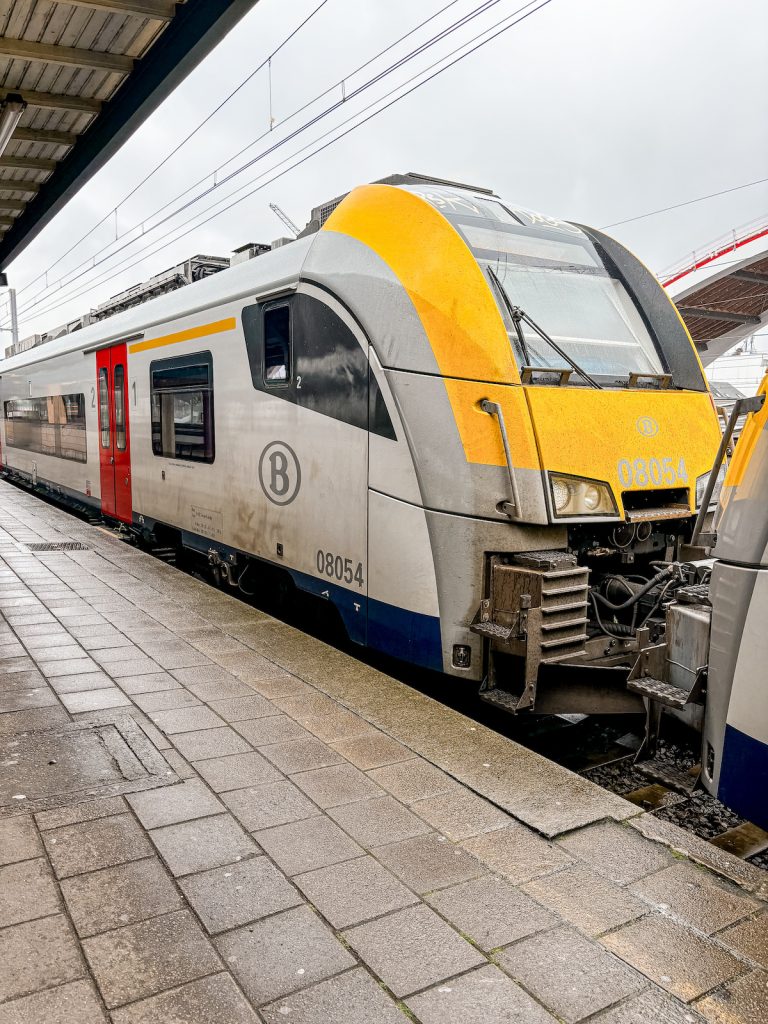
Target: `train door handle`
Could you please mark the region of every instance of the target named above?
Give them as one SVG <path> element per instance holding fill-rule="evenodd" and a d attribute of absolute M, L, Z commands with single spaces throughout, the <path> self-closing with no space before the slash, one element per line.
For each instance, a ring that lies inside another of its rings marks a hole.
<path fill-rule="evenodd" d="M 115 460 L 114 456 L 111 456 L 109 460 L 109 464 L 114 466 Z"/>
<path fill-rule="evenodd" d="M 128 486 L 129 482 L 129 476 L 126 476 L 125 479 L 125 486 Z"/>

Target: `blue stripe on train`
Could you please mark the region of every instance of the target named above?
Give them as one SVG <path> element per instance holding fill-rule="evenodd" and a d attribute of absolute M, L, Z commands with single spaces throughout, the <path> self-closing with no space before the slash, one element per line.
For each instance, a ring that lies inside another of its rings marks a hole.
<path fill-rule="evenodd" d="M 768 829 L 768 744 L 753 738 L 730 725 L 726 725 L 717 796 L 724 803 L 748 820 L 764 829 Z"/>
<path fill-rule="evenodd" d="M 336 606 L 352 641 L 413 664 L 438 671 L 443 671 L 443 661 L 440 622 L 438 617 L 414 612 L 373 599 L 367 598 L 327 580 L 292 570 L 288 570 L 300 589 L 327 599 Z"/>

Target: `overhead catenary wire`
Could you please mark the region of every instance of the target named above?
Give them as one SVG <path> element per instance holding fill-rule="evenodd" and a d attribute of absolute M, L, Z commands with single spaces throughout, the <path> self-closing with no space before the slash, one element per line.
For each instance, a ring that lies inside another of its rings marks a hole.
<path fill-rule="evenodd" d="M 205 117 L 172 149 L 111 209 L 91 228 L 41 273 L 26 285 L 18 290 L 19 295 L 36 281 L 44 277 L 59 263 L 74 251 L 103 224 L 114 216 L 117 226 L 117 215 L 121 207 L 130 199 L 225 106 L 266 66 L 270 65 L 271 60 L 316 16 L 330 0 L 323 0 L 273 49 L 267 57 L 218 103 L 216 107 Z"/>
<path fill-rule="evenodd" d="M 185 190 L 153 212 L 143 217 L 139 222 L 123 232 L 122 238 L 141 228 L 142 237 L 146 232 L 145 227 L 147 222 L 158 216 L 183 198 L 196 188 L 212 178 L 214 184 L 192 200 L 197 202 L 216 188 L 223 186 L 232 178 L 233 173 L 218 181 L 217 175 L 220 171 L 272 133 L 275 127 L 281 127 L 331 93 L 376 61 L 452 7 L 461 0 L 449 0 L 451 1 L 353 70 L 347 73 L 344 78 L 331 85 L 288 115 L 275 125 L 271 126 L 221 163 L 189 186 Z M 479 6 L 417 47 L 414 51 L 399 60 L 356 90 L 355 95 L 379 81 L 385 76 L 444 38 L 451 33 L 497 4 L 501 0 L 485 0 Z M 90 270 L 93 266 L 94 256 L 91 256 L 67 272 L 55 282 L 49 284 L 48 277 L 49 271 L 71 252 L 107 219 L 113 215 L 114 209 L 96 225 L 61 257 L 30 282 L 16 291 L 19 296 L 36 282 L 45 277 L 45 286 L 37 292 L 33 297 L 20 307 L 21 312 L 28 311 L 35 299 L 56 287 L 72 283 L 73 275 L 80 276 L 77 271 L 86 268 Z M 352 95 L 345 92 L 342 96 L 342 101 L 335 103 L 290 135 L 259 155 L 257 159 L 261 159 L 273 150 L 291 140 L 297 134 L 333 111 L 351 99 Z M 151 173 L 121 201 L 121 205 L 136 192 L 143 182 L 149 179 Z M 189 203 L 182 206 L 170 216 L 176 216 L 190 205 Z M 179 144 L 173 152 L 177 152 L 181 147 L 195 133 L 190 133 L 186 140 Z M 154 230 L 170 218 L 165 218 L 148 230 Z M 98 252 L 103 252 L 115 243 L 111 242 Z M 125 246 L 114 251 L 110 256 L 117 255 Z M 250 165 L 246 164 L 235 173 L 240 173 Z M 227 100 L 224 100 L 216 110 L 221 108 Z M 534 0 L 524 6 L 531 6 Z M 238 90 L 234 90 L 229 98 Z M 138 239 L 133 239 L 131 245 Z M 263 61 L 260 67 L 265 66 Z"/>
<path fill-rule="evenodd" d="M 651 211 L 601 226 L 601 230 L 621 226 L 691 205 L 748 188 L 767 183 L 768 177 L 735 186 L 685 201 Z"/>
<path fill-rule="evenodd" d="M 289 161 L 312 146 L 317 146 L 313 151 L 290 165 L 250 191 L 236 199 L 232 198 L 239 192 L 248 187 L 251 182 L 246 183 L 228 196 L 221 199 L 219 203 L 228 203 L 222 209 L 211 214 L 198 224 L 194 225 L 172 239 L 153 249 L 153 245 L 194 221 L 199 217 L 205 215 L 213 206 L 195 215 L 183 224 L 172 229 L 164 236 L 137 252 L 133 253 L 122 262 L 88 283 L 76 292 L 68 294 L 63 298 L 38 310 L 38 315 L 43 315 L 84 294 L 99 283 L 104 283 L 119 273 L 120 269 L 128 263 L 134 264 L 137 258 L 147 251 L 146 259 L 184 237 L 197 227 L 201 226 L 248 198 L 264 187 L 294 168 L 302 164 L 315 155 L 361 126 L 437 76 L 494 39 L 549 4 L 552 0 L 532 0 L 524 5 L 491 26 L 483 30 L 471 39 L 464 42 L 453 50 L 439 58 L 426 68 L 422 69 L 409 79 L 397 85 L 388 93 L 378 98 L 362 110 L 330 131 L 337 131 L 357 118 L 361 118 L 330 140 L 324 141 L 325 135 L 302 147 L 291 156 L 280 162 L 276 166 Z M 101 262 L 107 262 L 112 259 L 125 249 L 135 244 L 140 239 L 134 239 L 120 249 L 104 258 Z M 185 209 L 215 189 L 211 188 L 181 209 L 174 212 L 172 216 L 176 216 Z M 398 92 L 400 93 L 362 119 L 360 116 Z M 236 172 L 240 173 L 263 157 L 254 158 Z M 236 176 L 234 172 L 216 186 L 217 189 Z M 317 117 L 308 122 L 309 126 L 317 122 Z M 98 264 L 94 264 L 86 271 L 90 273 Z M 436 66 L 446 61 L 450 61 L 441 68 Z M 291 135 L 292 139 L 298 134 L 298 130 Z M 268 152 L 272 152 L 277 146 L 269 148 Z M 251 181 L 256 180 L 264 175 L 258 175 Z M 422 79 L 411 86 L 415 79 Z M 65 287 L 69 287 L 74 282 L 70 281 Z M 484 10 L 492 4 L 483 5 Z M 268 169 L 264 174 L 270 174 Z M 29 309 L 28 305 L 25 310 Z"/>

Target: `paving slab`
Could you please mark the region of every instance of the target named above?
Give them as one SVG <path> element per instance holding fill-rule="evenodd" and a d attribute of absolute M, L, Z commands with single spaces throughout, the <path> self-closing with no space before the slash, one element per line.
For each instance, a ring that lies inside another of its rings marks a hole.
<path fill-rule="evenodd" d="M 498 953 L 496 959 L 505 972 L 521 984 L 559 1018 L 571 1024 L 641 990 L 645 985 L 644 979 L 583 936 L 569 928 L 558 928 L 526 938 Z"/>
<path fill-rule="evenodd" d="M 384 795 L 384 791 L 364 773 L 345 761 L 341 764 L 299 773 L 292 775 L 292 782 L 301 789 L 319 806 L 324 809 Z"/>
<path fill-rule="evenodd" d="M 207 759 L 196 764 L 196 770 L 216 793 L 244 788 L 283 780 L 282 774 L 258 752 L 250 751 L 249 752 Z"/>
<path fill-rule="evenodd" d="M 221 970 L 220 960 L 188 910 L 173 913 L 112 931 L 84 940 L 82 946 L 105 1002 L 110 1009 Z"/>
<path fill-rule="evenodd" d="M 551 872 L 572 863 L 568 854 L 554 844 L 542 838 L 525 826 L 513 821 L 504 828 L 469 839 L 461 844 L 462 848 L 476 857 L 494 870 L 518 884 Z"/>
<path fill-rule="evenodd" d="M 175 735 L 173 739 L 174 744 L 182 755 L 191 762 L 222 756 L 249 752 L 252 748 L 241 736 L 228 726 L 223 726 L 218 728 L 213 728 L 179 734 Z"/>
<path fill-rule="evenodd" d="M 201 706 L 154 712 L 150 713 L 149 717 L 160 730 L 168 735 L 190 732 L 220 727 L 224 724 L 221 718 L 207 707 Z"/>
<path fill-rule="evenodd" d="M 394 993 L 400 998 L 486 962 L 485 957 L 464 939 L 429 908 L 423 905 L 404 909 L 345 931 L 343 937 Z"/>
<path fill-rule="evenodd" d="M 684 1001 L 689 1002 L 743 972 L 745 966 L 725 949 L 707 940 L 701 936 L 664 917 L 652 915 L 623 927 L 601 938 L 602 944 L 658 985 Z"/>
<path fill-rule="evenodd" d="M 0 930 L 0 1003 L 9 1000 L 84 977 L 86 969 L 77 941 L 64 915 L 57 915 L 13 926 Z"/>
<path fill-rule="evenodd" d="M 59 698 L 69 713 L 74 714 L 130 706 L 130 699 L 116 686 L 111 687 L 102 687 L 81 692 L 61 693 Z"/>
<path fill-rule="evenodd" d="M 304 906 L 281 913 L 219 937 L 216 943 L 225 964 L 235 976 L 246 994 L 256 1007 L 355 966 L 355 961 L 348 951 L 313 911 Z"/>
<path fill-rule="evenodd" d="M 371 769 L 408 760 L 416 756 L 413 751 L 398 741 L 380 732 L 374 732 L 335 741 L 332 745 L 344 758 L 363 770 Z"/>
<path fill-rule="evenodd" d="M 19 815 L 10 818 L 0 819 L 0 866 L 37 857 L 44 851 L 31 816 Z"/>
<path fill-rule="evenodd" d="M 255 719 L 275 714 L 275 707 L 271 702 L 257 694 L 250 693 L 249 695 L 220 700 L 210 701 L 210 707 L 223 719 L 228 722 L 237 722 Z"/>
<path fill-rule="evenodd" d="M 453 790 L 415 801 L 411 805 L 412 810 L 439 831 L 454 841 L 464 840 L 508 825 L 512 820 L 506 812 L 468 790 L 458 788 Z"/>
<path fill-rule="evenodd" d="M 261 753 L 271 761 L 281 771 L 285 774 L 290 774 L 325 767 L 343 762 L 343 758 L 333 749 L 315 737 L 310 737 L 272 744 L 260 747 Z M 268 718 L 260 721 L 269 721 Z"/>
<path fill-rule="evenodd" d="M 381 864 L 370 856 L 365 856 L 295 876 L 293 880 L 309 900 L 336 929 L 342 929 L 391 912 L 419 902 L 417 896 L 405 886 Z"/>
<path fill-rule="evenodd" d="M 128 797 L 129 802 L 143 826 L 148 829 L 218 813 L 225 809 L 221 803 L 199 780 L 194 779 L 158 790 L 133 794 Z"/>
<path fill-rule="evenodd" d="M 180 876 L 238 862 L 255 855 L 259 852 L 258 846 L 227 813 L 193 820 L 152 830 L 150 837 L 173 875 Z"/>
<path fill-rule="evenodd" d="M 292 740 L 307 739 L 314 739 L 313 735 L 293 719 L 286 715 L 279 714 L 262 717 L 252 720 L 241 721 L 234 724 L 238 732 L 254 746 L 260 748 L 268 745 L 279 744 Z"/>
<path fill-rule="evenodd" d="M 60 884 L 68 912 L 80 936 L 85 937 L 184 908 L 183 901 L 164 868 L 156 858 L 148 858 L 64 879 Z"/>
<path fill-rule="evenodd" d="M 590 1024 L 703 1024 L 703 1018 L 689 1006 L 680 1003 L 656 989 L 648 989 L 638 995 L 629 997 L 613 1007 L 599 1013 L 590 1019 Z M 739 1018 L 740 1022 L 750 1018 Z M 738 1024 L 735 1020 L 728 1024 Z"/>
<path fill-rule="evenodd" d="M 736 979 L 697 1002 L 694 1006 L 704 1019 L 714 1024 L 740 1024 L 745 1021 L 751 1024 L 768 1020 L 768 974 L 761 971 L 755 971 Z"/>
<path fill-rule="evenodd" d="M 432 907 L 483 950 L 488 951 L 509 944 L 536 932 L 548 929 L 560 923 L 557 917 L 504 879 L 496 875 L 485 875 L 481 877 L 426 894 L 425 898 Z"/>
<path fill-rule="evenodd" d="M 663 911 L 668 911 L 677 918 L 700 931 L 709 934 L 724 928 L 760 909 L 760 902 L 740 891 L 736 886 L 717 882 L 711 873 L 696 865 L 684 862 L 678 862 L 631 885 L 632 890 L 652 905 Z"/>
<path fill-rule="evenodd" d="M 363 849 L 332 821 L 322 815 L 253 833 L 256 840 L 288 876 L 302 873 L 360 856 L 364 853 Z"/>
<path fill-rule="evenodd" d="M 247 830 L 257 831 L 305 819 L 321 813 L 319 808 L 288 780 L 284 780 L 222 793 L 222 800 Z"/>
<path fill-rule="evenodd" d="M 330 808 L 327 814 L 360 844 L 369 849 L 382 845 L 402 841 L 432 831 L 431 826 L 389 795 L 357 801 Z"/>
<path fill-rule="evenodd" d="M 301 896 L 280 871 L 263 855 L 182 878 L 178 884 L 210 934 L 232 929 L 275 913 L 300 905 L 303 901 Z"/>
<path fill-rule="evenodd" d="M 747 958 L 768 971 L 768 913 L 762 913 L 754 917 L 724 930 L 716 935 L 719 941 L 735 951 L 739 955 Z"/>
<path fill-rule="evenodd" d="M 51 915 L 59 912 L 61 908 L 57 886 L 51 874 L 46 857 L 14 863 L 0 868 L 0 928 Z"/>
<path fill-rule="evenodd" d="M 424 893 L 486 874 L 489 870 L 484 864 L 437 833 L 430 833 L 400 842 L 377 847 L 375 856 L 409 887 L 418 893 Z"/>
<path fill-rule="evenodd" d="M 523 891 L 558 914 L 585 934 L 595 936 L 642 916 L 648 912 L 648 906 L 631 893 L 581 865 L 576 865 L 533 880 L 522 886 Z"/>
<path fill-rule="evenodd" d="M 57 877 L 62 878 L 150 856 L 153 850 L 145 834 L 129 814 L 121 814 L 61 827 L 43 833 L 44 843 Z"/>
<path fill-rule="evenodd" d="M 467 1024 L 471 1021 L 481 1021 L 485 1024 L 512 1024 L 519 1021 L 528 1024 L 554 1024 L 555 1018 L 518 985 L 496 967 L 491 965 L 474 970 L 406 1000 L 406 1004 L 423 1024 Z"/>
<path fill-rule="evenodd" d="M 75 1024 L 107 1024 L 107 1018 L 91 983 L 83 980 L 68 983 L 0 1005 L 0 1024 Z"/>
<path fill-rule="evenodd" d="M 365 970 L 356 968 L 328 980 L 318 983 L 261 1008 L 261 1015 L 267 1024 L 280 1024 L 288 1018 L 293 1024 L 405 1024 L 407 1018 Z"/>
<path fill-rule="evenodd" d="M 64 806 L 38 812 L 35 816 L 36 825 L 41 831 L 54 829 L 67 825 L 113 816 L 127 811 L 127 805 L 120 796 L 80 800 Z"/>
<path fill-rule="evenodd" d="M 628 884 L 675 863 L 673 856 L 668 849 L 644 838 L 631 828 L 611 821 L 604 821 L 579 830 L 559 840 L 559 846 L 573 857 L 585 863 L 591 868 L 620 884 Z"/>
<path fill-rule="evenodd" d="M 181 986 L 114 1011 L 111 1016 L 113 1024 L 259 1024 L 259 1019 L 229 974 L 219 973 Z"/>

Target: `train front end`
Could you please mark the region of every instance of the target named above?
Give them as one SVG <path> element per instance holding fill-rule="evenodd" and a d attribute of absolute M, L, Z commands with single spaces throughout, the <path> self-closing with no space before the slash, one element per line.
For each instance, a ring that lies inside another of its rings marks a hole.
<path fill-rule="evenodd" d="M 624 670 L 632 664 L 639 641 L 651 643 L 664 633 L 666 602 L 693 578 L 670 566 L 692 553 L 686 549 L 721 432 L 696 352 L 680 316 L 652 274 L 621 245 L 596 230 L 542 216 L 501 201 L 475 199 L 475 211 L 444 211 L 469 246 L 495 297 L 513 355 L 536 448 L 534 465 L 517 465 L 513 451 L 516 425 L 500 403 L 481 402 L 481 409 L 497 422 L 510 481 L 509 498 L 498 506 L 518 528 L 547 524 L 553 531 L 552 547 L 488 554 L 485 592 L 471 629 L 487 641 L 488 688 L 513 710 L 624 711 L 639 699 L 624 688 Z"/>
<path fill-rule="evenodd" d="M 641 638 L 664 630 L 664 604 L 681 582 L 666 565 L 678 559 L 691 535 L 694 518 L 721 433 L 698 356 L 680 316 L 654 276 L 620 244 L 598 231 L 537 214 L 478 190 L 400 176 L 352 191 L 331 216 L 325 229 L 351 236 L 382 259 L 408 299 L 394 318 L 385 304 L 378 304 L 372 346 L 383 366 L 407 435 L 434 558 L 444 672 L 480 681 L 485 697 L 513 711 L 621 711 L 638 708 L 639 698 L 626 690 L 626 673 Z M 395 487 L 391 477 L 375 487 Z"/>

